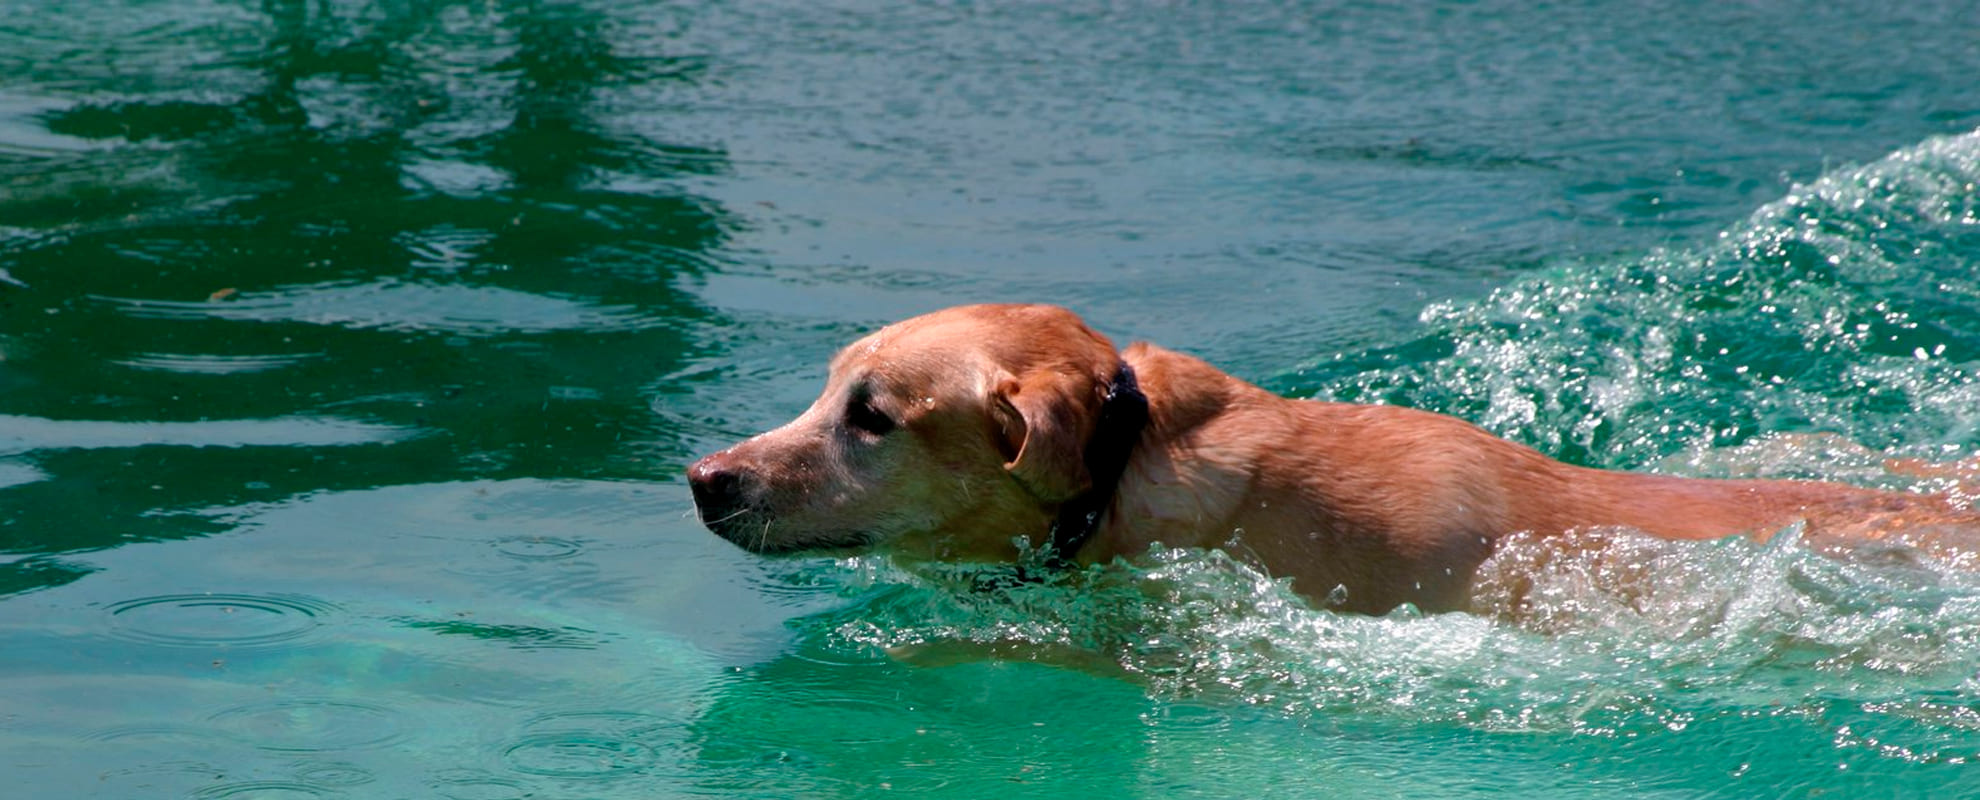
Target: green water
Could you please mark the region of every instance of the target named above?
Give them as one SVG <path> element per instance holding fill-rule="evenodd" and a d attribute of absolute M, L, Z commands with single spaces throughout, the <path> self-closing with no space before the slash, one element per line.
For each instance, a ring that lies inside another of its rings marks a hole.
<path fill-rule="evenodd" d="M 1455 413 L 1575 463 L 1696 475 L 1811 477 L 1926 490 L 1879 468 L 1885 456 L 1959 459 L 1980 449 L 1980 19 L 1962 3 L 1415 4 L 1051 5 L 559 2 L 173 2 L 0 3 L 0 796 L 29 798 L 1098 797 L 1980 797 L 1980 576 L 1900 551 L 1843 563 L 1775 543 L 1613 541 L 1608 561 L 1515 544 L 1484 577 L 1536 569 L 1535 604 L 1511 620 L 1461 614 L 1367 618 L 1327 614 L 1219 553 L 1165 551 L 1056 583 L 973 592 L 969 574 L 909 574 L 879 558 L 754 559 L 694 522 L 680 471 L 698 455 L 785 420 L 810 401 L 833 349 L 875 325 L 952 303 L 1033 299 L 1070 304 L 1111 335 L 1184 348 L 1286 395 L 1404 404 Z M 971 658 L 988 641 L 1025 657 Z"/>

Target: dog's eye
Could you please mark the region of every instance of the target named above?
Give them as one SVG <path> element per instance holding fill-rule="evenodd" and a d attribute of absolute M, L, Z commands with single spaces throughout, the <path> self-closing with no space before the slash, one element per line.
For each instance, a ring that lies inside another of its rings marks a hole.
<path fill-rule="evenodd" d="M 895 427 L 895 421 L 876 408 L 869 397 L 855 397 L 848 405 L 846 416 L 847 423 L 853 428 L 875 436 L 882 436 L 892 431 Z"/>

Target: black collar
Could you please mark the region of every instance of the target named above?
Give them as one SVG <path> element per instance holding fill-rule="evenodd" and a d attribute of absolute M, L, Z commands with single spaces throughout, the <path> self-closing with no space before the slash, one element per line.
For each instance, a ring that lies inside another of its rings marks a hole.
<path fill-rule="evenodd" d="M 1090 490 L 1062 504 L 1051 531 L 1052 552 L 1047 555 L 1047 564 L 1054 566 L 1070 566 L 1077 553 L 1098 530 L 1101 519 L 1114 500 L 1120 479 L 1149 419 L 1148 400 L 1139 387 L 1135 372 L 1123 359 L 1107 389 L 1093 432 L 1085 447 L 1083 460 L 1091 481 Z"/>

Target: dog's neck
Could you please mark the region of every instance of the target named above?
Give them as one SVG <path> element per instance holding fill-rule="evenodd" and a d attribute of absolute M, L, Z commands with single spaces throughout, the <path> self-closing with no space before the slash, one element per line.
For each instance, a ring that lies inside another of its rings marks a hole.
<path fill-rule="evenodd" d="M 1095 534 L 1106 511 L 1112 505 L 1120 479 L 1149 420 L 1149 401 L 1140 389 L 1135 372 L 1126 360 L 1122 359 L 1108 387 L 1091 436 L 1085 447 L 1083 459 L 1092 484 L 1090 489 L 1062 505 L 1052 527 L 1050 563 L 1057 566 L 1071 565 L 1078 552 Z"/>

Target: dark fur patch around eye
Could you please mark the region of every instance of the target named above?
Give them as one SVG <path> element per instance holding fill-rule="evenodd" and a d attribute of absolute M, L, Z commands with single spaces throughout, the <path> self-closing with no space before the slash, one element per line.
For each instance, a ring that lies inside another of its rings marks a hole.
<path fill-rule="evenodd" d="M 865 392 L 855 392 L 848 404 L 846 412 L 846 422 L 852 428 L 874 436 L 883 436 L 895 429 L 896 423 L 892 418 L 877 408 L 871 395 Z"/>

